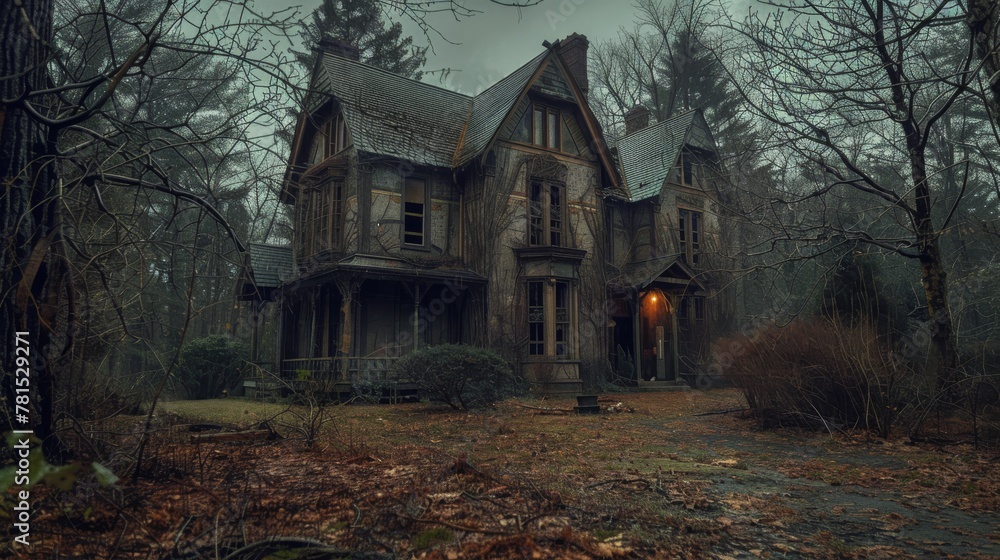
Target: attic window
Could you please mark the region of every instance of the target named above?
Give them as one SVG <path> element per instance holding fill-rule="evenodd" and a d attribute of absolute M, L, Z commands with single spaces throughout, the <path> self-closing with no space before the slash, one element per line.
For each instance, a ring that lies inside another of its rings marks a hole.
<path fill-rule="evenodd" d="M 322 129 L 322 139 L 324 150 L 324 158 L 328 158 L 344 150 L 350 143 L 346 122 L 342 113 L 339 113 L 324 123 Z"/>
<path fill-rule="evenodd" d="M 532 115 L 532 137 L 534 145 L 554 150 L 560 150 L 560 130 L 562 120 L 558 109 L 541 105 L 536 103 L 533 108 Z"/>

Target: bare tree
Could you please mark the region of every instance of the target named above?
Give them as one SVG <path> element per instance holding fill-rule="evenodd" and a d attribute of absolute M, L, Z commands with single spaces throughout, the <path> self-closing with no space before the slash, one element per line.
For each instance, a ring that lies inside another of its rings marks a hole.
<path fill-rule="evenodd" d="M 976 75 L 973 42 L 966 42 L 958 56 L 933 59 L 925 54 L 948 37 L 944 32 L 962 21 L 959 3 L 894 2 L 861 0 L 853 2 L 767 2 L 770 11 L 753 13 L 740 25 L 733 25 L 747 40 L 734 45 L 733 79 L 756 115 L 772 124 L 781 142 L 776 148 L 791 152 L 807 184 L 794 192 L 775 190 L 762 207 L 812 204 L 813 216 L 777 216 L 786 237 L 818 246 L 832 238 L 878 247 L 917 262 L 927 310 L 934 323 L 931 339 L 931 368 L 941 388 L 951 379 L 959 362 L 956 338 L 948 296 L 947 268 L 941 253 L 941 236 L 963 202 L 967 176 L 961 175 L 959 192 L 940 210 L 936 191 L 942 173 L 948 169 L 928 157 L 928 144 L 942 121 L 968 94 Z M 848 192 L 863 209 L 836 218 L 838 200 L 843 200 Z"/>

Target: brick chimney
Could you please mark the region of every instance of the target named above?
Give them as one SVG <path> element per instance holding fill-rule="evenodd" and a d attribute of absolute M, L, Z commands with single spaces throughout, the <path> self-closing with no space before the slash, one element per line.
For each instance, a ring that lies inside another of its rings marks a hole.
<path fill-rule="evenodd" d="M 589 84 L 587 72 L 587 57 L 589 42 L 586 36 L 577 33 L 573 33 L 559 42 L 559 51 L 570 72 L 581 89 L 586 96 L 589 89 Z"/>
<path fill-rule="evenodd" d="M 650 111 L 645 107 L 640 105 L 636 105 L 626 113 L 625 117 L 626 135 L 648 127 L 650 118 Z"/>
<path fill-rule="evenodd" d="M 329 53 L 339 57 L 350 59 L 356 61 L 360 61 L 360 52 L 358 48 L 346 41 L 328 36 L 324 35 L 320 40 L 317 46 L 317 51 Z"/>

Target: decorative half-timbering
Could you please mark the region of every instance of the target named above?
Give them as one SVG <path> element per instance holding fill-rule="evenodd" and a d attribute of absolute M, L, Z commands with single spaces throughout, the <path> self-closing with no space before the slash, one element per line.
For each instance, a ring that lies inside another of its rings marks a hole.
<path fill-rule="evenodd" d="M 648 127 L 649 114 L 630 113 L 629 132 L 611 149 L 586 101 L 586 37 L 573 33 L 474 97 L 388 73 L 344 56 L 350 49 L 323 52 L 312 75 L 312 96 L 300 118 L 281 195 L 294 217 L 290 278 L 268 279 L 267 294 L 281 294 L 280 368 L 287 377 L 309 372 L 336 382 L 342 392 L 371 381 L 386 382 L 393 359 L 426 345 L 461 343 L 490 346 L 502 352 L 540 392 L 575 393 L 616 371 L 633 383 L 674 383 L 698 357 L 697 333 L 707 329 L 704 298 L 713 294 L 703 272 L 718 223 L 710 187 L 715 148 L 710 132 L 699 112 L 684 113 Z M 251 267 L 263 266 L 251 253 Z M 245 294 L 265 294 L 247 287 Z"/>

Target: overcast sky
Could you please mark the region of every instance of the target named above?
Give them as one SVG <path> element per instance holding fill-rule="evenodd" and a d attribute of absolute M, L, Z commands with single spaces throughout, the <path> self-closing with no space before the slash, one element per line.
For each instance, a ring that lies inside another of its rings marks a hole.
<path fill-rule="evenodd" d="M 434 53 L 429 53 L 427 69 L 452 68 L 447 86 L 465 93 L 475 93 L 513 71 L 544 50 L 543 40 L 555 41 L 576 32 L 585 35 L 593 43 L 604 41 L 615 36 L 620 26 L 632 27 L 634 18 L 631 3 L 627 0 L 546 0 L 537 6 L 519 9 L 497 5 L 486 0 L 472 0 L 466 4 L 483 12 L 457 22 L 449 15 L 438 14 L 427 20 L 449 40 L 460 44 L 453 45 L 439 38 L 433 38 Z M 411 21 L 401 20 L 406 32 L 423 41 L 420 29 Z"/>
<path fill-rule="evenodd" d="M 634 18 L 630 0 L 544 0 L 540 5 L 521 9 L 496 5 L 488 0 L 464 0 L 464 6 L 482 12 L 458 20 L 450 13 L 430 14 L 426 20 L 452 43 L 431 34 L 434 52 L 428 52 L 427 70 L 450 68 L 452 72 L 444 84 L 447 88 L 471 94 L 483 89 L 525 63 L 543 50 L 542 40 L 555 41 L 576 32 L 587 36 L 592 44 L 614 37 L 621 26 L 632 27 Z M 425 46 L 427 42 L 418 25 L 406 17 L 390 11 L 387 15 L 403 24 L 405 34 L 413 36 L 416 43 Z M 301 14 L 307 16 L 320 4 L 320 0 L 285 0 L 284 5 L 299 5 Z M 429 77 L 427 81 L 441 85 L 436 77 Z"/>

